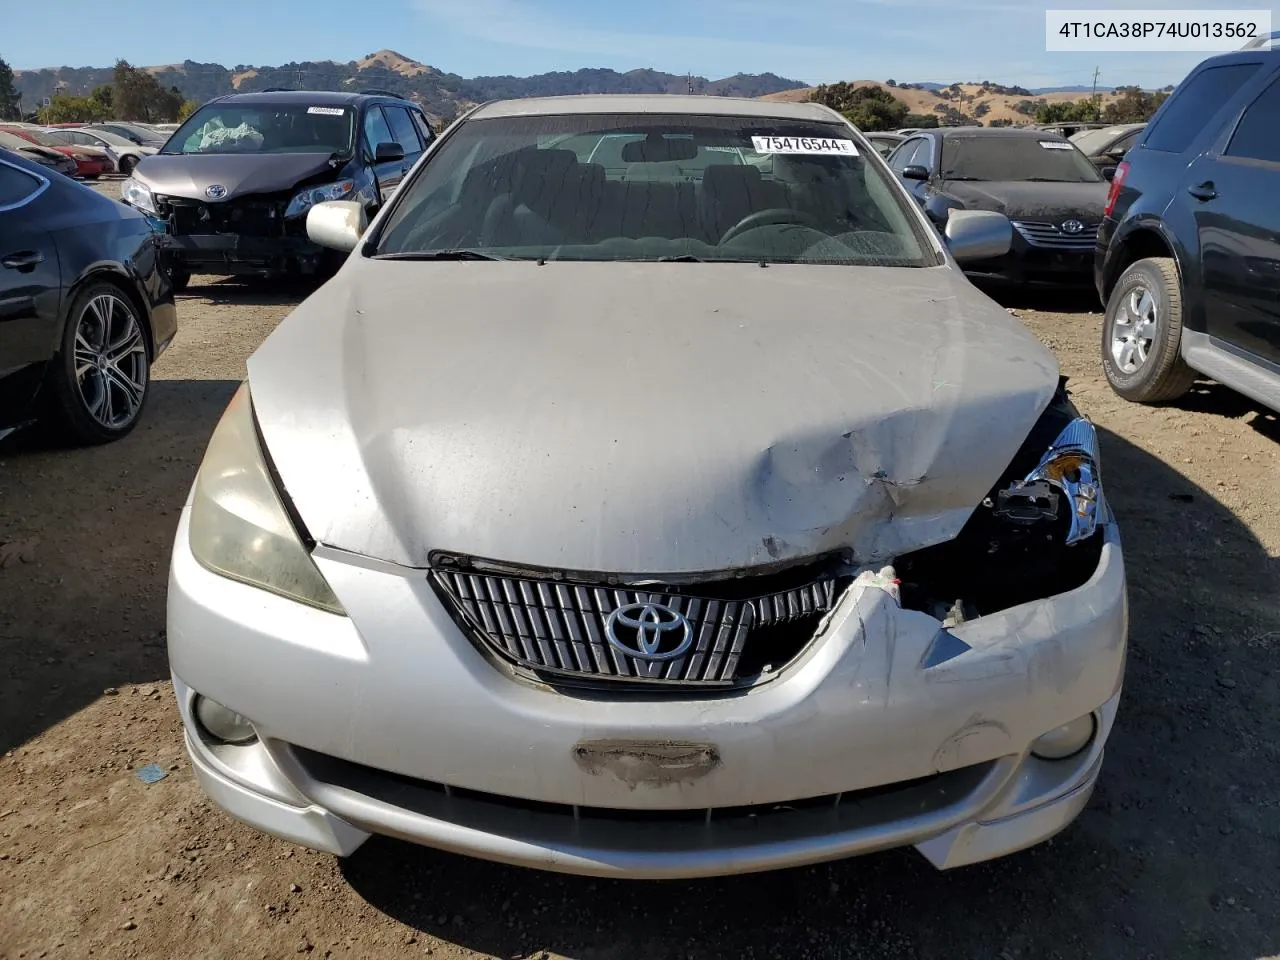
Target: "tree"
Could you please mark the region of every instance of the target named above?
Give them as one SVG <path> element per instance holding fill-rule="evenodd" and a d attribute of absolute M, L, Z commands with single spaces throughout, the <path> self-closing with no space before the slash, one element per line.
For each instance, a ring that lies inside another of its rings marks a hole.
<path fill-rule="evenodd" d="M 109 109 L 104 110 L 101 102 L 91 97 L 75 96 L 57 91 L 51 98 L 50 106 L 42 107 L 38 112 L 39 123 L 50 124 L 76 122 L 92 122 L 112 119 Z"/>
<path fill-rule="evenodd" d="M 939 127 L 938 117 L 933 114 L 926 114 L 908 113 L 905 118 L 902 126 L 909 128 L 924 129 L 933 129 Z"/>
<path fill-rule="evenodd" d="M 820 85 L 811 96 L 812 101 L 821 103 L 841 113 L 861 130 L 870 131 L 889 130 L 902 127 L 908 111 L 907 107 L 886 90 L 876 86 L 855 87 L 845 81 L 829 85 Z"/>
<path fill-rule="evenodd" d="M 14 84 L 13 71 L 5 60 L 0 59 L 0 119 L 6 119 L 21 120 L 21 96 Z"/>
<path fill-rule="evenodd" d="M 116 119 L 149 122 L 172 122 L 177 118 L 185 99 L 176 86 L 165 90 L 151 73 L 134 67 L 124 60 L 120 60 L 116 63 L 112 88 L 112 101 Z"/>
<path fill-rule="evenodd" d="M 103 84 L 94 88 L 88 98 L 95 107 L 101 114 L 100 119 L 109 119 L 114 117 L 113 90 L 111 84 Z"/>
<path fill-rule="evenodd" d="M 1103 112 L 1103 119 L 1109 123 L 1145 122 L 1151 118 L 1168 95 L 1164 90 L 1151 93 L 1146 92 L 1137 86 L 1117 88 L 1116 92 L 1120 95 L 1118 100 L 1108 105 Z"/>
<path fill-rule="evenodd" d="M 1096 122 L 1099 118 L 1094 104 L 1089 100 L 1081 100 L 1052 103 L 1047 103 L 1037 108 L 1034 119 L 1037 123 L 1042 124 L 1069 122 Z"/>
<path fill-rule="evenodd" d="M 197 101 L 193 100 L 186 100 L 181 107 L 176 118 L 177 121 L 184 121 L 200 108 L 201 104 Z"/>

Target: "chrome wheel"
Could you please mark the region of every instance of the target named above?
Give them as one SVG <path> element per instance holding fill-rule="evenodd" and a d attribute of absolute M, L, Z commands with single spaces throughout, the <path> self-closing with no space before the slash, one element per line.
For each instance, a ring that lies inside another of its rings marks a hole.
<path fill-rule="evenodd" d="M 1122 373 L 1133 374 L 1141 368 L 1148 358 L 1158 325 L 1158 303 L 1154 294 L 1141 284 L 1134 287 L 1120 305 L 1112 322 L 1111 337 L 1111 354 L 1117 368 Z"/>
<path fill-rule="evenodd" d="M 123 297 L 112 293 L 101 293 L 88 301 L 76 323 L 74 351 L 74 369 L 76 385 L 85 410 L 101 426 L 114 430 L 128 426 L 138 415 L 146 393 L 148 374 L 146 346 L 141 327 L 134 310 Z"/>

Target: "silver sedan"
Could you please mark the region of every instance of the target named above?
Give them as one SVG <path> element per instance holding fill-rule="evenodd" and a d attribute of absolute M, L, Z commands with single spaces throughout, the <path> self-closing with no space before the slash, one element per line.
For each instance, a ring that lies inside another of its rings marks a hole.
<path fill-rule="evenodd" d="M 370 225 L 357 204 L 319 203 L 307 218 L 312 239 L 351 253 L 339 273 L 292 313 L 249 360 L 247 377 L 215 431 L 177 529 L 168 602 L 170 660 L 190 754 L 203 789 L 233 816 L 296 843 L 347 856 L 375 833 L 503 862 L 574 873 L 641 878 L 692 877 L 774 869 L 908 845 L 945 869 L 1030 847 L 1067 826 L 1089 800 L 1115 718 L 1126 656 L 1126 593 L 1120 539 L 1104 493 L 1096 432 L 1072 405 L 1050 352 L 963 277 L 958 263 L 1006 253 L 1011 226 L 999 213 L 960 212 L 937 234 L 862 135 L 825 106 L 697 97 L 574 97 L 484 105 L 449 128 Z"/>

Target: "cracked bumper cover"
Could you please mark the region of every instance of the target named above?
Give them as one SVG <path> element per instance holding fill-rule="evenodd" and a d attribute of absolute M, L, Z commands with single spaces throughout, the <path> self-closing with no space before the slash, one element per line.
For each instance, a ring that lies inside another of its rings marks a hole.
<path fill-rule="evenodd" d="M 1041 842 L 1070 824 L 1090 798 L 1117 707 L 1126 651 L 1127 609 L 1120 542 L 1113 523 L 1100 529 L 1105 542 L 1094 577 L 1077 590 L 984 617 L 948 631 L 926 614 L 902 609 L 879 588 L 848 591 L 817 641 L 776 679 L 733 697 L 647 702 L 636 697 L 578 698 L 513 680 L 482 658 L 442 609 L 421 572 L 318 553 L 317 562 L 352 618 L 334 617 L 213 575 L 198 565 L 187 549 L 185 512 L 175 547 L 169 594 L 169 652 L 194 768 L 206 793 L 231 814 L 271 834 L 338 855 L 349 855 L 373 832 L 510 864 L 601 876 L 672 878 L 739 873 L 800 865 L 911 844 L 940 869 L 1005 855 Z M 585 770 L 574 748 L 587 740 L 713 745 L 719 763 L 696 776 L 628 778 L 608 769 Z M 937 776 L 932 800 L 913 792 L 735 821 L 659 822 L 565 816 L 576 805 L 599 813 L 720 809 L 850 794 Z M 249 746 L 212 745 L 202 738 L 190 714 L 195 690 L 251 718 L 261 738 Z M 1058 726 L 1092 712 L 1097 732 L 1087 749 L 1064 761 L 1042 761 L 1029 753 L 1033 740 Z M 321 775 L 299 758 L 313 753 L 398 777 L 398 786 L 380 791 Z M 451 786 L 452 793 L 415 790 L 416 780 Z"/>

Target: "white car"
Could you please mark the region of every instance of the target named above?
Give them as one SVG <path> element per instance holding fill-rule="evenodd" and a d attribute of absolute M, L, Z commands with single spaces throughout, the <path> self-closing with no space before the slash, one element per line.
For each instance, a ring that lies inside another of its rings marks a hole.
<path fill-rule="evenodd" d="M 992 212 L 959 212 L 938 235 L 872 147 L 843 117 L 824 107 L 717 97 L 538 98 L 482 106 L 451 126 L 366 230 L 358 202 L 319 202 L 307 216 L 312 240 L 352 252 L 339 271 L 266 338 L 214 434 L 178 525 L 168 593 L 168 651 L 188 749 L 203 790 L 231 814 L 269 833 L 342 856 L 376 833 L 508 863 L 605 877 L 674 878 L 760 871 L 910 845 L 942 869 L 1016 852 L 1064 829 L 1090 798 L 1117 710 L 1126 655 L 1127 603 L 1120 539 L 1103 488 L 1096 430 L 1070 403 L 1049 350 L 964 278 L 957 261 L 1002 255 L 1012 242 L 1009 220 Z"/>
<path fill-rule="evenodd" d="M 122 175 L 128 176 L 143 158 L 157 154 L 157 148 L 139 145 L 121 136 L 105 131 L 92 130 L 81 128 L 54 128 L 45 128 L 43 132 L 69 144 L 98 147 L 107 151 L 114 161 L 118 172 Z"/>

